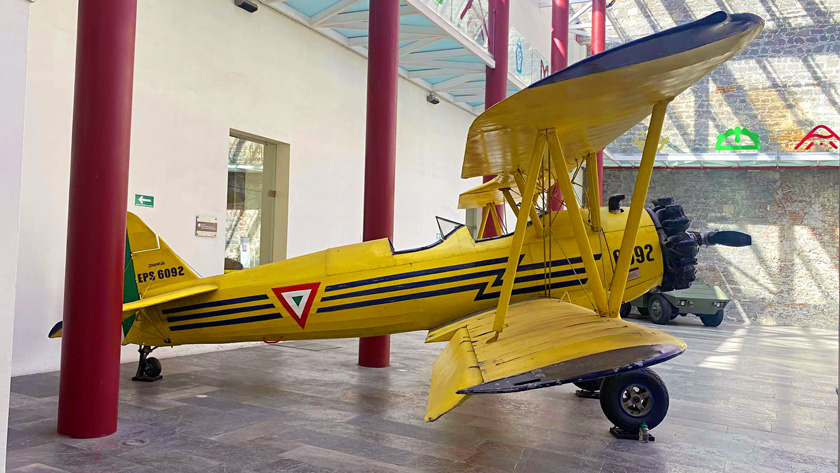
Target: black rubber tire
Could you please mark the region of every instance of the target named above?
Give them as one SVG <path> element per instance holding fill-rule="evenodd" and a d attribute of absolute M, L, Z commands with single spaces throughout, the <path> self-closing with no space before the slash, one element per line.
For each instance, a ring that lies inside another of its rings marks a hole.
<path fill-rule="evenodd" d="M 602 379 L 596 379 L 592 380 L 589 380 L 572 383 L 579 388 L 586 391 L 599 391 L 600 389 Z"/>
<path fill-rule="evenodd" d="M 619 314 L 621 318 L 627 318 L 629 315 L 631 311 L 631 305 L 629 302 L 625 302 L 621 304 Z"/>
<path fill-rule="evenodd" d="M 151 378 L 154 378 L 160 375 L 162 371 L 162 364 L 156 357 L 150 357 L 146 359 L 147 366 L 146 364 L 146 375 Z"/>
<path fill-rule="evenodd" d="M 669 396 L 667 388 L 661 378 L 652 370 L 644 368 L 605 378 L 601 385 L 600 396 L 600 402 L 602 410 L 610 422 L 625 431 L 633 433 L 637 432 L 642 423 L 646 423 L 651 430 L 660 424 L 667 414 L 669 403 Z M 648 390 L 652 404 L 645 414 L 638 416 L 632 415 L 625 410 L 622 404 L 622 396 L 625 390 L 634 385 L 640 386 Z"/>
<path fill-rule="evenodd" d="M 666 298 L 659 294 L 652 294 L 648 303 L 648 310 L 652 322 L 661 325 L 667 325 L 670 321 L 675 309 L 672 305 Z"/>
<path fill-rule="evenodd" d="M 710 327 L 715 327 L 719 326 L 722 322 L 724 317 L 724 313 L 722 309 L 713 314 L 705 315 L 700 315 L 701 320 L 705 326 Z"/>
<path fill-rule="evenodd" d="M 646 316 L 649 314 L 647 309 L 642 307 L 637 307 L 637 310 L 641 316 Z"/>

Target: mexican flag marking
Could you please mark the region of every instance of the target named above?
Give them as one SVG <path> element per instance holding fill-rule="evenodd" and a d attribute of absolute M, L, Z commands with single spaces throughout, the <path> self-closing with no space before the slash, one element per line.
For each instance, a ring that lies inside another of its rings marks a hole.
<path fill-rule="evenodd" d="M 308 316 L 320 283 L 309 283 L 300 285 L 277 288 L 273 288 L 272 290 L 280 302 L 292 318 L 299 324 L 302 329 L 305 328 L 306 321 Z"/>

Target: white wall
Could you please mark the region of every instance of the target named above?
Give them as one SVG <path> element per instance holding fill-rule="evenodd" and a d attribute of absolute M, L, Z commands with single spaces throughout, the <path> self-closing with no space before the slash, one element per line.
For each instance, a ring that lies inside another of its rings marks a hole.
<path fill-rule="evenodd" d="M 0 234 L 0 246 L 3 250 L 3 262 L 0 266 L 0 351 L 0 473 L 5 470 L 6 441 L 8 418 L 10 379 L 12 360 L 12 334 L 14 326 L 16 271 L 18 252 L 19 209 L 21 182 L 21 166 L 23 154 L 24 101 L 26 84 L 27 48 L 30 2 L 26 0 L 0 0 L 0 54 L 3 72 L 0 76 L 0 136 L 3 149 L 0 165 L 0 220 L 3 224 L 3 230 Z"/>
<path fill-rule="evenodd" d="M 366 59 L 266 7 L 251 15 L 235 7 L 230 0 L 139 1 L 129 195 L 129 210 L 136 212 L 203 276 L 222 272 L 224 240 L 194 237 L 194 217 L 201 214 L 225 218 L 229 129 L 235 129 L 291 144 L 288 255 L 293 256 L 361 240 L 364 160 Z M 57 370 L 60 341 L 46 339 L 47 332 L 62 316 L 76 16 L 76 1 L 40 0 L 32 6 L 22 194 L 21 240 L 13 374 Z M 425 102 L 426 91 L 401 78 L 399 92 L 395 247 L 406 248 L 431 243 L 437 232 L 434 214 L 463 220 L 463 211 L 455 210 L 458 193 L 477 184 L 459 179 L 466 132 L 474 116 L 446 102 L 433 106 Z M 139 209 L 133 206 L 133 193 L 155 195 L 155 209 Z M 136 359 L 135 347 L 123 350 L 124 361 Z M 164 350 L 162 355 L 186 352 L 181 348 Z"/>
<path fill-rule="evenodd" d="M 510 23 L 518 31 L 546 58 L 550 61 L 551 37 L 551 7 L 539 8 L 540 0 L 511 0 L 510 5 Z M 569 47 L 568 58 L 568 64 L 570 65 L 586 57 L 586 47 L 577 43 L 575 36 L 570 34 L 568 43 Z M 591 13 L 586 12 L 581 19 L 586 23 L 591 17 Z"/>

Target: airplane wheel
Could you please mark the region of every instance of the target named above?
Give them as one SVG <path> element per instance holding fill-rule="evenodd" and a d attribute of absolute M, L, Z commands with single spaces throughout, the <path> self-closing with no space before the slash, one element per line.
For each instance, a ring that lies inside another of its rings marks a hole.
<path fill-rule="evenodd" d="M 600 390 L 601 383 L 602 379 L 597 379 L 593 380 L 589 380 L 572 383 L 582 390 L 595 392 Z"/>
<path fill-rule="evenodd" d="M 705 315 L 700 316 L 701 320 L 705 326 L 711 327 L 715 327 L 719 326 L 722 322 L 724 315 L 723 310 L 718 310 L 715 314 Z"/>
<path fill-rule="evenodd" d="M 631 304 L 628 302 L 626 302 L 621 304 L 619 313 L 621 318 L 626 318 L 629 316 L 631 309 Z"/>
<path fill-rule="evenodd" d="M 150 357 L 146 359 L 147 366 L 146 369 L 146 375 L 151 378 L 154 378 L 160 375 L 162 371 L 162 364 L 156 357 Z"/>
<path fill-rule="evenodd" d="M 605 415 L 614 425 L 627 432 L 636 433 L 643 422 L 651 429 L 660 424 L 665 417 L 669 406 L 669 394 L 663 381 L 656 373 L 646 368 L 636 370 L 605 378 L 601 384 L 600 397 L 601 408 Z"/>
<path fill-rule="evenodd" d="M 668 324 L 675 309 L 668 300 L 659 294 L 655 294 L 650 297 L 648 304 L 648 310 L 652 322 L 663 325 Z"/>

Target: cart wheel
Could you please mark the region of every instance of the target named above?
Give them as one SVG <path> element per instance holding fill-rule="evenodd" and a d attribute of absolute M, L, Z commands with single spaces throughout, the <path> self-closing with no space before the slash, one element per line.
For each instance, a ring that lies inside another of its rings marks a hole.
<path fill-rule="evenodd" d="M 146 359 L 147 366 L 146 369 L 146 375 L 151 378 L 154 378 L 160 375 L 162 371 L 162 364 L 156 357 L 150 357 Z"/>
<path fill-rule="evenodd" d="M 667 413 L 669 405 L 669 395 L 665 384 L 657 374 L 646 368 L 636 370 L 605 378 L 601 385 L 600 398 L 601 408 L 605 415 L 614 425 L 627 432 L 636 433 L 644 422 L 648 428 L 652 429 L 661 423 Z"/>
<path fill-rule="evenodd" d="M 669 301 L 659 294 L 655 294 L 650 297 L 648 305 L 648 311 L 653 322 L 657 324 L 665 325 L 670 321 L 675 309 Z"/>
<path fill-rule="evenodd" d="M 593 379 L 595 380 L 590 380 L 575 382 L 573 384 L 582 390 L 595 392 L 600 390 L 602 379 Z"/>
<path fill-rule="evenodd" d="M 700 315 L 701 320 L 705 326 L 711 327 L 715 327 L 719 326 L 722 322 L 724 315 L 722 308 L 714 314 Z"/>
<path fill-rule="evenodd" d="M 626 318 L 629 316 L 631 309 L 631 304 L 628 302 L 626 302 L 621 304 L 619 313 L 621 318 Z"/>

